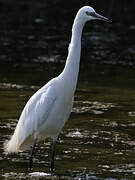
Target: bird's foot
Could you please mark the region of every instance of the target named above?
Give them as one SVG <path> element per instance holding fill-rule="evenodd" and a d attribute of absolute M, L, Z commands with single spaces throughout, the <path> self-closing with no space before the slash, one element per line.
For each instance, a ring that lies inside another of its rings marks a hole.
<path fill-rule="evenodd" d="M 54 173 L 55 168 L 54 170 L 54 164 L 52 162 L 51 165 L 50 169 L 51 173 Z"/>
<path fill-rule="evenodd" d="M 50 168 L 51 173 L 54 174 L 55 170 L 54 172 L 54 169 Z"/>
<path fill-rule="evenodd" d="M 32 168 L 30 167 L 28 167 L 28 173 L 31 173 L 32 172 Z"/>

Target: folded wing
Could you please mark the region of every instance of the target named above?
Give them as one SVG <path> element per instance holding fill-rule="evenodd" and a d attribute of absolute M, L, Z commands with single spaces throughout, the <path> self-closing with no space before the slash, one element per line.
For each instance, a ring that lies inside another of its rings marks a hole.
<path fill-rule="evenodd" d="M 53 87 L 48 87 L 46 88 L 42 88 L 33 95 L 27 103 L 21 115 L 15 130 L 13 135 L 9 141 L 5 143 L 5 151 L 9 153 L 17 152 L 20 150 L 24 150 L 28 148 L 33 142 L 34 138 L 36 137 L 38 133 L 38 129 L 47 119 L 53 107 L 56 100 L 56 94 Z"/>

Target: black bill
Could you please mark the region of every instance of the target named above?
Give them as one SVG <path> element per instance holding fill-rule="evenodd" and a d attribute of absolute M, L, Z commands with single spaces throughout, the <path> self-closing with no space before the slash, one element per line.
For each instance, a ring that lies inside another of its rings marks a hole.
<path fill-rule="evenodd" d="M 95 12 L 95 13 L 92 14 L 93 17 L 97 19 L 111 23 L 112 21 L 105 17 Z"/>

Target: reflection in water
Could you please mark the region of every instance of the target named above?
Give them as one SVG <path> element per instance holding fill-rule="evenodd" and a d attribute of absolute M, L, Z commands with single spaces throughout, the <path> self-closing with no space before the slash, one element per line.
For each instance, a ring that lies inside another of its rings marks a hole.
<path fill-rule="evenodd" d="M 111 103 L 94 102 L 84 101 L 75 101 L 74 104 L 75 107 L 72 109 L 72 112 L 79 113 L 81 113 L 79 114 L 87 112 L 97 114 L 102 114 L 109 109 L 115 107 L 115 105 Z"/>
<path fill-rule="evenodd" d="M 0 89 L 8 89 L 12 88 L 17 89 L 37 89 L 40 87 L 36 86 L 31 85 L 33 86 L 23 85 L 16 84 L 8 83 L 0 83 Z"/>

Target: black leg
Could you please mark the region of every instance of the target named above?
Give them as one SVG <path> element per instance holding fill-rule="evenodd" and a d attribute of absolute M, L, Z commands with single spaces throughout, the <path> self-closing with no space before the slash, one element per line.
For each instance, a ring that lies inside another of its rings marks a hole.
<path fill-rule="evenodd" d="M 33 163 L 33 159 L 34 151 L 37 140 L 38 139 L 34 139 L 34 142 L 32 147 L 30 156 L 29 161 L 28 173 L 29 172 L 31 172 Z"/>
<path fill-rule="evenodd" d="M 52 149 L 51 160 L 51 172 L 54 172 L 54 159 L 56 146 L 56 141 L 57 140 L 53 141 Z"/>

